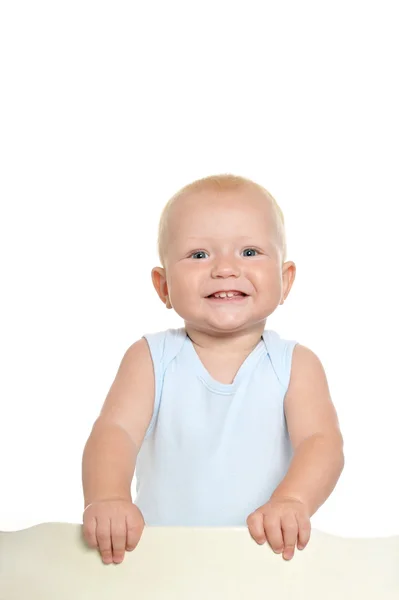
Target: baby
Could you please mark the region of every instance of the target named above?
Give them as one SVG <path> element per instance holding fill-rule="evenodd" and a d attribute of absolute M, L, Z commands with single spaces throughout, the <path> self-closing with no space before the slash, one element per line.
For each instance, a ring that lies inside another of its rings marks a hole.
<path fill-rule="evenodd" d="M 99 549 L 104 563 L 122 563 L 125 551 L 136 548 L 145 526 L 248 526 L 249 533 L 258 544 L 268 543 L 272 549 L 290 561 L 296 548 L 303 549 L 310 539 L 310 518 L 332 493 L 344 466 L 343 441 L 322 363 L 312 351 L 292 340 L 284 340 L 274 331 L 265 329 L 266 320 L 288 296 L 296 275 L 295 263 L 287 261 L 283 213 L 272 196 L 260 184 L 231 174 L 199 179 L 176 193 L 165 207 L 160 219 L 158 246 L 161 266 L 152 269 L 152 281 L 161 300 L 169 309 L 173 308 L 185 322 L 182 328 L 147 334 L 128 348 L 85 447 L 82 466 L 84 498 L 83 531 L 88 546 Z M 137 496 L 133 504 L 130 485 L 136 468 Z"/>

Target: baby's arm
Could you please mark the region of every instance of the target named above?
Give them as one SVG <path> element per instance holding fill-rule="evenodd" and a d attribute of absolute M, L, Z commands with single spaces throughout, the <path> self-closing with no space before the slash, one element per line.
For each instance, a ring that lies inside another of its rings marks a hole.
<path fill-rule="evenodd" d="M 315 353 L 305 346 L 297 344 L 294 348 L 290 380 L 284 401 L 284 407 L 288 431 L 294 452 L 294 456 L 287 475 L 272 495 L 293 497 L 305 503 L 311 515 L 323 504 L 333 491 L 344 467 L 343 439 L 336 411 L 331 397 L 326 375 L 322 363 Z"/>
<path fill-rule="evenodd" d="M 247 522 L 252 536 L 259 543 L 264 543 L 266 539 L 276 552 L 284 551 L 283 557 L 288 559 L 292 558 L 297 540 L 299 549 L 304 548 L 310 539 L 310 518 L 325 501 L 334 489 L 344 465 L 343 440 L 334 406 L 330 394 L 326 376 L 321 362 L 313 352 L 304 346 L 296 344 L 293 353 L 290 382 L 284 400 L 284 407 L 288 430 L 294 451 L 294 455 L 289 470 L 272 495 L 269 501 L 249 516 Z"/>
<path fill-rule="evenodd" d="M 95 501 L 111 498 L 131 498 L 131 485 L 137 456 L 152 416 L 154 401 L 154 379 L 152 361 L 146 340 L 143 338 L 133 344 L 125 353 L 114 381 L 109 391 L 99 416 L 95 422 L 85 447 L 83 456 L 82 471 L 85 506 Z"/>
<path fill-rule="evenodd" d="M 103 556 L 109 556 L 111 538 L 98 540 L 98 532 L 102 529 L 98 519 L 107 520 L 109 532 L 109 519 L 117 518 L 124 521 L 124 516 L 120 513 L 128 511 L 133 520 L 137 521 L 139 510 L 132 505 L 131 487 L 137 456 L 153 413 L 155 384 L 152 361 L 147 341 L 143 338 L 133 344 L 125 353 L 114 381 L 109 391 L 99 416 L 95 422 L 84 449 L 82 464 L 82 474 L 85 512 L 84 519 L 84 532 L 86 539 L 92 547 L 99 546 Z M 126 544 L 126 532 L 125 539 L 116 541 L 113 547 L 120 547 L 118 557 Z M 97 520 L 97 533 L 92 529 Z"/>

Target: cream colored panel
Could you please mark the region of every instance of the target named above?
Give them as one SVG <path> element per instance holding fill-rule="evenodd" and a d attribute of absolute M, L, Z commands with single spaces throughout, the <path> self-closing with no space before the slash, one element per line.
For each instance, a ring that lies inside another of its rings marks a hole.
<path fill-rule="evenodd" d="M 132 552 L 126 553 L 124 563 L 104 565 L 97 550 L 88 549 L 82 537 L 82 525 L 63 523 L 46 523 L 14 532 L 0 532 L 0 600 L 121 600 L 138 598 L 142 600 L 265 600 L 399 600 L 399 536 L 371 539 L 351 539 L 337 537 L 314 530 L 308 546 L 302 552 L 296 550 L 294 558 L 286 563 L 280 555 L 275 555 L 268 545 L 258 546 L 250 537 L 247 528 L 195 528 L 145 527 L 139 546 Z"/>

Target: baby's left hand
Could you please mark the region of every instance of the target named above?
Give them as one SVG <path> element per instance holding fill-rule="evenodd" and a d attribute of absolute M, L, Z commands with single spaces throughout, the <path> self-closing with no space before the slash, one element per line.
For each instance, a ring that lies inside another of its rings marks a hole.
<path fill-rule="evenodd" d="M 249 515 L 247 522 L 248 528 L 251 535 L 258 544 L 262 544 L 267 541 L 276 554 L 283 552 L 283 559 L 290 560 L 294 555 L 296 543 L 299 550 L 304 549 L 310 538 L 311 526 L 310 521 L 310 517 L 305 505 L 300 501 L 296 499 L 287 497 L 277 497 L 270 500 L 265 504 Z"/>

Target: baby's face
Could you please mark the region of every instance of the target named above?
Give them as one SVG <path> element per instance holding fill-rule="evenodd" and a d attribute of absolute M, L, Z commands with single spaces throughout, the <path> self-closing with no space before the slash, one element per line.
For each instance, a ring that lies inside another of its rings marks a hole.
<path fill-rule="evenodd" d="M 292 263 L 282 264 L 282 250 L 278 233 L 276 216 L 269 199 L 258 190 L 244 189 L 239 191 L 217 193 L 199 192 L 180 199 L 171 207 L 167 227 L 165 269 L 157 268 L 153 270 L 153 280 L 158 292 L 169 308 L 173 307 L 189 326 L 204 331 L 240 331 L 257 324 L 264 325 L 266 319 L 284 300 L 292 284 L 296 266 Z M 234 300 L 209 298 L 210 294 L 221 291 L 238 291 L 246 294 Z M 283 276 L 287 268 L 291 276 Z M 160 275 L 154 277 L 154 270 Z"/>

